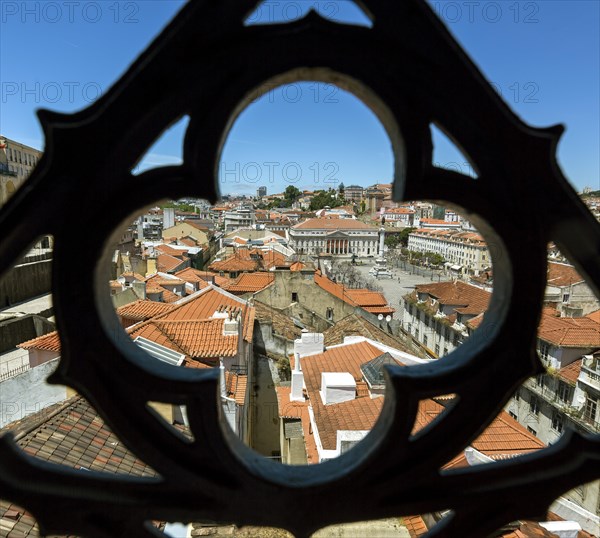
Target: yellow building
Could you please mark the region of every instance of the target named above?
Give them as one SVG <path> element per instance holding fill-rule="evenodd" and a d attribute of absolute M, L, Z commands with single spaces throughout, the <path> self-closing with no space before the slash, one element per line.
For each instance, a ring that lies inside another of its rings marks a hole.
<path fill-rule="evenodd" d="M 41 151 L 12 140 L 0 135 L 0 205 L 4 204 L 20 186 L 30 174 L 42 155 Z"/>

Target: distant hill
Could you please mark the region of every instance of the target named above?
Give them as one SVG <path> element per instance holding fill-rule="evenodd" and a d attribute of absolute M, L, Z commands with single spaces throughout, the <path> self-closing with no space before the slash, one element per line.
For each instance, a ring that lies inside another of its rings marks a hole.
<path fill-rule="evenodd" d="M 600 190 L 595 190 L 597 191 L 592 191 L 581 195 L 582 198 L 593 197 L 599 197 L 600 195 Z"/>

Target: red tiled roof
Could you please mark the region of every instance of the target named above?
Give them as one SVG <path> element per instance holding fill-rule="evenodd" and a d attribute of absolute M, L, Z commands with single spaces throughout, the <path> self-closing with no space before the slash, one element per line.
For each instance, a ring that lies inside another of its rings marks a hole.
<path fill-rule="evenodd" d="M 117 309 L 117 313 L 120 317 L 140 321 L 144 321 L 158 315 L 163 314 L 173 309 L 173 305 L 147 300 L 138 300 L 121 307 Z"/>
<path fill-rule="evenodd" d="M 202 320 L 156 320 L 148 322 L 157 326 L 165 335 L 188 355 L 194 358 L 210 358 L 223 356 L 231 357 L 236 355 L 238 351 L 238 335 L 223 335 L 224 319 L 204 319 Z"/>
<path fill-rule="evenodd" d="M 165 254 L 183 259 L 186 258 L 187 250 L 174 248 L 169 245 L 165 244 L 160 244 L 154 248 Z"/>
<path fill-rule="evenodd" d="M 591 313 L 586 316 L 587 318 L 600 324 L 600 310 L 598 310 Z"/>
<path fill-rule="evenodd" d="M 591 348 L 595 348 L 600 347 L 600 324 L 587 317 L 575 318 L 563 317 L 559 318 L 543 312 L 538 329 L 538 337 L 543 340 L 551 344 L 562 347 Z"/>
<path fill-rule="evenodd" d="M 226 371 L 225 374 L 225 382 L 227 395 L 235 400 L 238 405 L 244 405 L 247 385 L 247 375 L 242 375 Z"/>
<path fill-rule="evenodd" d="M 579 359 L 559 369 L 558 374 L 560 378 L 572 385 L 575 385 L 580 374 L 582 365 L 582 359 Z"/>
<path fill-rule="evenodd" d="M 60 352 L 60 341 L 59 336 L 57 331 L 53 331 L 38 337 L 19 344 L 17 347 L 24 349 L 35 349 L 51 351 Z"/>
<path fill-rule="evenodd" d="M 242 308 L 242 312 L 244 317 L 244 340 L 248 341 L 252 341 L 255 311 L 254 307 L 248 306 L 246 302 L 223 291 L 216 287 L 210 286 L 210 287 L 200 291 L 181 300 L 171 312 L 154 319 L 165 320 L 198 320 L 210 318 L 220 307 L 233 308 Z"/>
<path fill-rule="evenodd" d="M 377 228 L 364 223 L 358 220 L 352 219 L 347 219 L 315 218 L 311 218 L 291 227 L 294 229 L 312 229 L 341 230 L 365 230 L 376 231 Z"/>
<path fill-rule="evenodd" d="M 236 294 L 240 294 L 253 292 L 257 292 L 263 289 L 274 281 L 274 274 L 271 272 L 255 272 L 253 273 L 243 273 L 234 280 L 227 284 L 224 284 L 222 287 L 231 293 Z"/>
<path fill-rule="evenodd" d="M 547 284 L 551 286 L 563 287 L 566 286 L 584 281 L 575 268 L 571 265 L 553 262 L 548 262 Z"/>
<path fill-rule="evenodd" d="M 383 294 L 365 289 L 350 289 L 332 281 L 317 271 L 314 276 L 314 281 L 319 287 L 352 306 L 357 306 L 373 313 L 392 314 L 396 311 L 389 306 Z"/>
<path fill-rule="evenodd" d="M 252 259 L 248 251 L 237 250 L 233 255 L 223 260 L 214 262 L 208 267 L 212 271 L 236 272 L 249 271 L 255 271 L 259 269 L 259 260 Z"/>
<path fill-rule="evenodd" d="M 459 313 L 471 315 L 477 315 L 486 311 L 491 297 L 491 293 L 460 281 L 449 281 L 437 283 L 420 285 L 415 286 L 417 293 L 426 293 L 444 305 L 456 306 L 455 310 Z"/>
<path fill-rule="evenodd" d="M 407 516 L 403 518 L 403 522 L 410 535 L 410 538 L 417 538 L 426 534 L 428 530 L 426 526 L 422 517 L 417 515 L 418 516 Z"/>
<path fill-rule="evenodd" d="M 157 257 L 157 270 L 164 272 L 173 272 L 178 269 L 178 267 L 187 261 L 167 254 L 159 254 Z"/>

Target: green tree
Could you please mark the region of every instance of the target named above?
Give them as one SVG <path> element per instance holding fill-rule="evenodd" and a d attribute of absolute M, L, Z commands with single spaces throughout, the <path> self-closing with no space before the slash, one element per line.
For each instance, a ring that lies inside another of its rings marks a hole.
<path fill-rule="evenodd" d="M 310 210 L 315 211 L 323 208 L 327 206 L 332 208 L 337 207 L 343 204 L 343 201 L 338 197 L 333 189 L 329 189 L 328 191 L 316 191 L 310 204 Z"/>
<path fill-rule="evenodd" d="M 338 188 L 339 196 L 341 199 L 345 199 L 344 198 L 345 187 L 343 181 L 339 186 Z"/>
<path fill-rule="evenodd" d="M 384 242 L 386 246 L 391 249 L 396 248 L 397 246 L 400 242 L 399 234 L 387 234 L 385 238 Z"/>
<path fill-rule="evenodd" d="M 287 203 L 286 207 L 289 207 L 301 197 L 302 193 L 298 188 L 290 184 L 284 191 L 284 198 Z"/>
<path fill-rule="evenodd" d="M 409 234 L 413 232 L 416 228 L 412 227 L 407 227 L 409 228 L 404 228 L 398 235 L 398 239 L 400 244 L 405 248 L 408 244 L 408 238 Z"/>

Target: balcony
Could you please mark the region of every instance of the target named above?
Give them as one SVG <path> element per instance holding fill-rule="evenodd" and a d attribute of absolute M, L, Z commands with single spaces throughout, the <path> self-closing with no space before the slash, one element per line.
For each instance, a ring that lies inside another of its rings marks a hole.
<path fill-rule="evenodd" d="M 579 382 L 583 383 L 592 389 L 596 393 L 600 394 L 600 357 L 596 356 L 587 356 L 583 358 L 581 371 L 578 380 Z"/>

